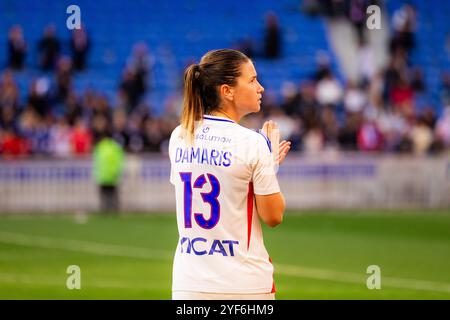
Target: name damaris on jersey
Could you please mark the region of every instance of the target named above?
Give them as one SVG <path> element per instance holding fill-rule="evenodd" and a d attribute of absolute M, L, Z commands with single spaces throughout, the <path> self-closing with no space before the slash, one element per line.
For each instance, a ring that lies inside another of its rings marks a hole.
<path fill-rule="evenodd" d="M 227 151 L 219 150 L 197 147 L 191 147 L 183 148 L 177 147 L 175 154 L 175 163 L 190 163 L 205 164 L 219 166 L 229 167 L 231 164 L 231 160 L 232 154 Z"/>
<path fill-rule="evenodd" d="M 182 237 L 180 240 L 180 245 L 181 253 L 192 254 L 201 256 L 202 255 L 209 255 L 220 254 L 223 256 L 234 256 L 234 245 L 239 245 L 239 241 L 235 240 L 218 240 L 216 239 L 208 241 L 206 238 L 198 237 L 191 239 L 187 237 Z"/>

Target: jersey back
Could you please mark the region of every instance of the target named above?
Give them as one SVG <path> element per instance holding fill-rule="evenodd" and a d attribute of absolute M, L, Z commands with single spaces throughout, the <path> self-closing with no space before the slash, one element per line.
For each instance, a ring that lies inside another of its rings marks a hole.
<path fill-rule="evenodd" d="M 179 239 L 174 259 L 172 291 L 192 291 L 226 293 L 263 293 L 274 292 L 273 277 L 273 267 L 263 241 L 262 231 L 255 205 L 254 194 L 265 195 L 280 192 L 268 139 L 260 133 L 247 129 L 228 119 L 220 117 L 205 116 L 202 122 L 197 123 L 192 144 L 183 136 L 181 127 L 176 127 L 171 136 L 169 146 L 169 154 L 171 162 L 171 173 L 170 180 L 175 188 L 177 220 Z"/>

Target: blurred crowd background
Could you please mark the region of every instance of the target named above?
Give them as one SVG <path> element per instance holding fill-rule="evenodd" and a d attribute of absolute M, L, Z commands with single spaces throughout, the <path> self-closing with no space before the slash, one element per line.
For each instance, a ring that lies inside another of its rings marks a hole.
<path fill-rule="evenodd" d="M 437 155 L 450 148 L 450 75 L 448 65 L 450 54 L 449 24 L 445 15 L 449 8 L 448 3 L 436 1 L 389 1 L 347 0 L 263 1 L 253 4 L 231 2 L 223 7 L 199 1 L 178 1 L 167 3 L 154 1 L 131 4 L 119 1 L 113 4 L 100 0 L 95 3 L 79 1 L 83 28 L 71 31 L 65 25 L 67 3 L 54 4 L 49 0 L 35 5 L 30 1 L 2 1 L 0 13 L 2 34 L 0 50 L 0 154 L 5 159 L 36 156 L 70 157 L 90 154 L 99 138 L 108 133 L 129 153 L 166 152 L 171 131 L 177 126 L 182 104 L 182 77 L 184 68 L 199 59 L 207 50 L 229 47 L 241 50 L 253 59 L 265 91 L 261 112 L 246 118 L 242 124 L 257 130 L 268 117 L 280 124 L 282 138 L 292 140 L 294 152 L 319 153 L 326 150 Z M 335 20 L 352 25 L 354 41 L 358 44 L 357 76 L 349 76 L 341 66 L 342 62 L 334 50 L 327 27 Z M 388 34 L 383 45 L 387 48 L 385 62 L 379 67 L 373 62 L 379 53 L 370 43 L 366 23 L 366 8 L 373 3 L 381 8 L 383 29 Z M 120 15 L 125 9 L 128 13 L 125 18 Z"/>

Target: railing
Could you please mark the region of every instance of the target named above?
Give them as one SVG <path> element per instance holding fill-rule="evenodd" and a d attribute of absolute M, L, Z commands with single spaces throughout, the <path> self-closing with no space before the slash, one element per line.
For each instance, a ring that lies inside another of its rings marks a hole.
<path fill-rule="evenodd" d="M 279 181 L 287 203 L 288 208 L 407 208 L 413 207 L 434 208 L 450 208 L 450 160 L 448 156 L 434 157 L 421 157 L 380 155 L 342 154 L 338 153 L 309 157 L 293 154 L 289 156 L 278 172 Z M 35 212 L 44 211 L 57 212 L 98 210 L 99 206 L 98 190 L 93 178 L 91 158 L 71 159 L 25 159 L 13 161 L 0 161 L 0 212 Z M 143 156 L 127 155 L 126 167 L 120 187 L 120 196 L 121 208 L 125 211 L 143 210 L 148 211 L 172 211 L 176 208 L 173 187 L 169 182 L 170 165 L 168 157 L 159 155 Z"/>

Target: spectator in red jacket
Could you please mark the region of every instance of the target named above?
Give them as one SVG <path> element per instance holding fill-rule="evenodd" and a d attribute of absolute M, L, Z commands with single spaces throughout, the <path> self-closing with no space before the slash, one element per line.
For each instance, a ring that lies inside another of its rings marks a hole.
<path fill-rule="evenodd" d="M 76 123 L 71 135 L 70 141 L 72 146 L 72 150 L 73 154 L 78 155 L 82 155 L 90 153 L 92 148 L 92 136 L 90 131 L 85 124 L 83 120 L 79 119 Z"/>
<path fill-rule="evenodd" d="M 8 128 L 3 130 L 3 132 L 0 136 L 0 150 L 2 155 L 6 158 L 11 157 L 15 157 L 28 154 L 30 150 L 29 144 L 27 140 L 23 139 L 18 135 L 16 133 L 13 129 Z"/>

